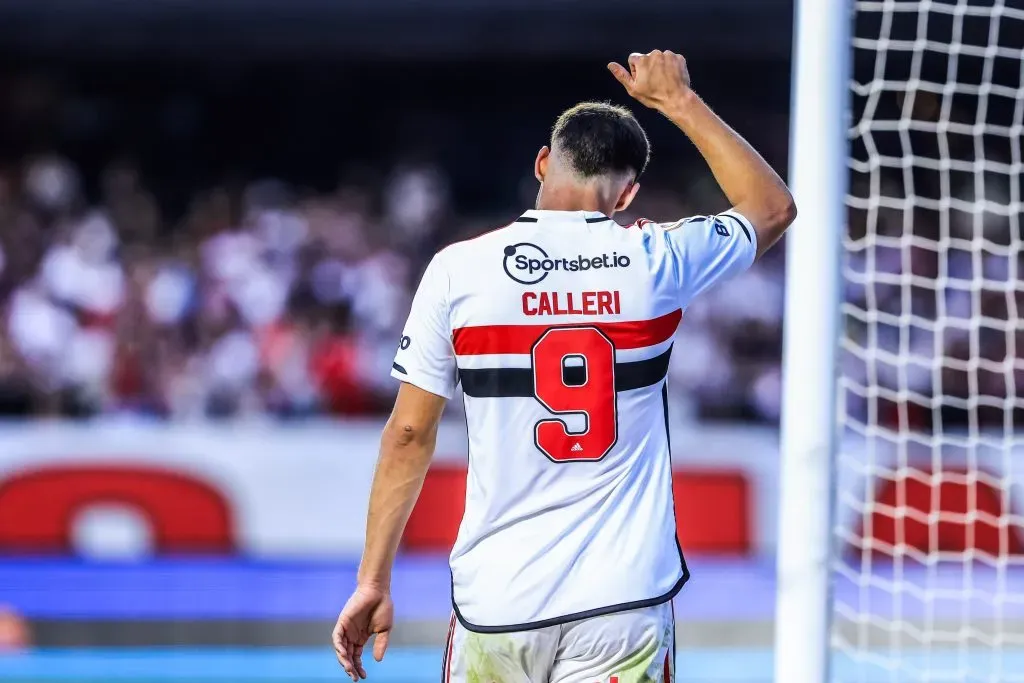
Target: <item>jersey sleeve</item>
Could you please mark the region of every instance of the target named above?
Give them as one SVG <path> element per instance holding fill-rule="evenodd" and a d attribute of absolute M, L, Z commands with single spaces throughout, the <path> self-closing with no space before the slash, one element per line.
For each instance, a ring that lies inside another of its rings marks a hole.
<path fill-rule="evenodd" d="M 448 297 L 449 289 L 449 276 L 436 255 L 428 266 L 417 289 L 392 367 L 391 376 L 444 398 L 452 398 L 456 385 L 456 362 L 450 334 Z"/>
<path fill-rule="evenodd" d="M 664 233 L 666 252 L 671 263 L 675 282 L 683 306 L 715 283 L 738 275 L 750 267 L 754 261 L 757 252 L 756 235 L 750 222 L 738 212 L 728 211 L 717 215 L 692 217 L 660 226 Z"/>

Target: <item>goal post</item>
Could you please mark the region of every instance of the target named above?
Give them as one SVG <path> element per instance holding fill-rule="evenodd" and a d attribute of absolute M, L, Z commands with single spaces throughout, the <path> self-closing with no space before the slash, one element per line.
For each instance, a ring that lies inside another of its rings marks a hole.
<path fill-rule="evenodd" d="M 775 680 L 787 683 L 823 683 L 828 677 L 829 595 L 833 462 L 837 431 L 836 408 L 836 379 L 840 285 L 840 251 L 845 222 L 844 200 L 847 188 L 848 69 L 852 10 L 847 0 L 798 0 L 795 4 L 790 139 L 789 182 L 799 213 L 786 238 L 786 285 L 783 365 L 784 379 L 781 425 L 781 460 L 775 649 Z"/>
<path fill-rule="evenodd" d="M 790 180 L 800 214 L 787 239 L 775 676 L 780 683 L 945 681 L 997 683 L 1024 682 L 1024 391 L 1024 315 L 1024 0 L 796 0 Z"/>

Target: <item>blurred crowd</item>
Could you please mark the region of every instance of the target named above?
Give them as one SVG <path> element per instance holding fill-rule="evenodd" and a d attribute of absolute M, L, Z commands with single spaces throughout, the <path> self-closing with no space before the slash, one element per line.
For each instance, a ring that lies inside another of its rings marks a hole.
<path fill-rule="evenodd" d="M 250 180 L 253 158 L 238 162 L 250 176 L 226 173 L 221 182 L 192 178 L 206 163 L 197 152 L 203 140 L 218 142 L 216 159 L 231 161 L 263 121 L 224 141 L 255 100 L 240 98 L 218 129 L 213 114 L 224 109 L 207 103 L 202 126 L 188 140 L 190 166 L 176 179 L 150 177 L 131 156 L 103 160 L 104 138 L 94 132 L 77 136 L 97 140 L 90 163 L 56 153 L 14 153 L 0 168 L 0 415 L 121 415 L 178 419 L 372 414 L 388 410 L 397 386 L 388 373 L 415 286 L 429 257 L 443 245 L 503 225 L 533 204 L 537 183 L 516 158 L 495 165 L 499 177 L 476 180 L 472 148 L 440 144 L 455 155 L 396 156 L 372 169 L 352 164 L 313 191 L 291 176 L 325 154 L 301 148 L 279 179 Z M 1020 174 L 989 172 L 1009 164 L 1004 138 L 996 138 L 980 153 L 969 140 L 943 144 L 931 126 L 942 110 L 922 104 L 908 135 L 920 164 L 903 169 L 904 142 L 865 126 L 855 142 L 844 271 L 843 368 L 845 411 L 852 422 L 940 427 L 944 424 L 1003 424 L 1007 415 L 1024 413 L 1015 389 L 1024 374 L 1016 349 L 1024 345 L 1024 328 L 1018 322 L 1024 294 L 1019 288 L 1021 224 L 1011 201 L 1023 191 Z M 739 278 L 715 287 L 688 307 L 669 369 L 673 411 L 681 418 L 776 421 L 780 413 L 784 250 L 777 246 Z M 646 179 L 634 212 L 616 218 L 627 224 L 639 216 L 664 221 L 723 209 L 723 199 L 707 169 L 692 157 L 662 155 L 659 175 Z M 171 169 L 177 124 L 155 131 L 139 123 L 140 141 L 164 140 L 163 156 L 148 168 Z M 6 139 L 23 137 L 48 116 L 27 108 Z M 457 124 L 430 123 L 429 131 L 460 139 L 478 117 L 468 115 Z M 873 114 L 882 123 L 903 116 L 897 99 Z M 946 157 L 958 160 L 947 178 L 928 161 Z M 308 101 L 296 95 L 294 121 L 309 121 Z M 511 187 L 511 192 L 481 196 L 483 186 Z M 126 99 L 115 99 L 110 111 L 131 111 Z M 328 134 L 329 125 L 310 134 L 315 141 Z M 156 114 L 138 120 L 179 120 Z M 287 141 L 302 134 L 296 122 Z M 54 139 L 79 139 L 65 132 Z"/>
<path fill-rule="evenodd" d="M 97 196 L 87 202 L 80 173 L 71 159 L 53 154 L 27 157 L 0 175 L 0 413 L 8 415 L 86 416 L 112 414 L 175 419 L 366 414 L 386 410 L 397 387 L 388 372 L 414 288 L 427 259 L 439 246 L 507 222 L 525 207 L 536 187 L 523 186 L 524 205 L 497 216 L 463 216 L 453 207 L 444 170 L 432 164 L 399 165 L 377 183 L 342 182 L 331 192 L 307 192 L 275 179 L 211 187 L 195 194 L 181 218 L 171 224 L 138 168 L 129 159 L 110 162 L 100 174 Z M 673 359 L 671 385 L 681 411 L 690 416 L 776 420 L 779 412 L 783 250 L 776 250 L 740 279 L 718 287 L 688 310 Z M 641 211 L 660 221 L 709 210 L 681 200 L 672 193 L 646 189 Z M 693 204 L 700 204 L 701 190 L 689 193 Z"/>
<path fill-rule="evenodd" d="M 872 425 L 882 424 L 942 433 L 943 428 L 992 428 L 1010 431 L 1024 419 L 1024 404 L 1016 388 L 1024 385 L 1024 366 L 1018 350 L 1024 347 L 1021 241 L 1024 236 L 1018 200 L 1024 189 L 1024 175 L 1015 169 L 1011 123 L 1021 106 L 1002 100 L 985 107 L 969 97 L 946 103 L 934 94 L 921 92 L 908 109 L 900 96 L 881 98 L 874 109 L 865 109 L 866 95 L 855 99 L 855 114 L 860 120 L 854 140 L 843 280 L 844 296 L 842 377 L 848 421 Z M 966 121 L 986 135 L 947 135 L 943 127 L 964 126 Z M 906 128 L 900 135 L 891 134 L 898 122 Z"/>
<path fill-rule="evenodd" d="M 904 187 L 883 175 L 882 202 L 868 191 L 867 183 L 855 183 L 850 201 L 856 208 L 851 213 L 843 273 L 844 296 L 842 381 L 847 389 L 845 411 L 852 421 L 940 431 L 945 427 L 1005 427 L 1024 417 L 1024 403 L 1017 395 L 1017 386 L 1024 386 L 1024 366 L 1016 349 L 1024 348 L 1024 329 L 1018 312 L 1024 309 L 1024 291 L 1019 287 L 1021 267 L 1020 217 L 1011 213 L 1008 183 L 996 181 L 986 184 L 987 201 L 974 201 L 972 178 L 950 187 L 953 207 L 945 215 L 926 207 L 939 202 L 939 189 L 934 190 L 935 199 L 919 198 L 917 207 L 893 207 Z"/>

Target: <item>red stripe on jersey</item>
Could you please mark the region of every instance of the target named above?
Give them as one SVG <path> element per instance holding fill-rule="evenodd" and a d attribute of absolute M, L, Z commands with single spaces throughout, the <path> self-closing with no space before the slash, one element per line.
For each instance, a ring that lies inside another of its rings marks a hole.
<path fill-rule="evenodd" d="M 453 331 L 453 343 L 456 355 L 513 354 L 529 354 L 534 344 L 545 331 L 552 328 L 584 326 L 595 326 L 611 339 L 616 349 L 633 349 L 651 346 L 667 341 L 675 334 L 682 316 L 682 311 L 678 309 L 652 320 L 625 322 L 599 323 L 586 322 L 552 325 L 492 325 L 463 327 Z"/>

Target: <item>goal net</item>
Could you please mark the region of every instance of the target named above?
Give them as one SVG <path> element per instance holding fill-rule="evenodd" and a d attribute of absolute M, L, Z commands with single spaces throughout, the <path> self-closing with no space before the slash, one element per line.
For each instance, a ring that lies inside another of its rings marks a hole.
<path fill-rule="evenodd" d="M 1021 254 L 1024 105 L 1024 0 L 890 0 L 854 3 L 849 228 L 844 242 L 839 411 L 844 433 L 837 457 L 831 677 L 841 681 L 1024 681 L 1024 321 L 1024 287 Z"/>

